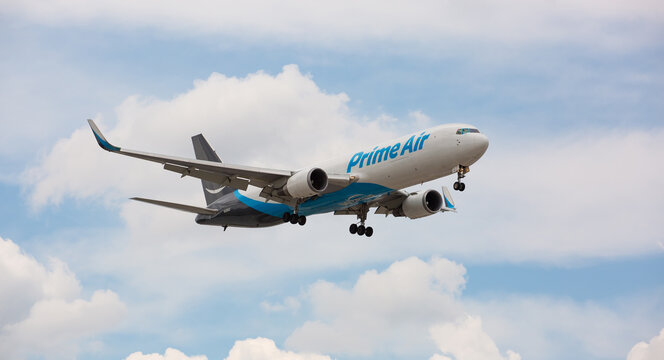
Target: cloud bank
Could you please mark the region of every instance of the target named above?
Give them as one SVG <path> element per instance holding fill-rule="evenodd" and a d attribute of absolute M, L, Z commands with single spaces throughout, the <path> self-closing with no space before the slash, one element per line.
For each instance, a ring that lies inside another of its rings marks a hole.
<path fill-rule="evenodd" d="M 0 238 L 0 315 L 0 353 L 9 358 L 38 355 L 51 358 L 74 357 L 84 343 L 98 335 L 114 328 L 125 316 L 126 308 L 115 293 L 109 290 L 96 290 L 88 300 L 82 298 L 82 289 L 74 274 L 61 262 L 53 258 L 48 268 L 31 257 L 23 253 L 13 241 Z"/>

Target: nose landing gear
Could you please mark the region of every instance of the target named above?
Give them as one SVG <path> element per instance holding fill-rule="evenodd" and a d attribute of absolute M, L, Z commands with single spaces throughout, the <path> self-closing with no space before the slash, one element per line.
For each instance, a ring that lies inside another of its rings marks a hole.
<path fill-rule="evenodd" d="M 469 167 L 461 165 L 460 165 L 458 170 L 457 173 L 457 180 L 453 185 L 453 189 L 459 191 L 464 191 L 465 189 L 465 185 L 461 180 L 466 176 L 464 175 L 470 171 Z"/>

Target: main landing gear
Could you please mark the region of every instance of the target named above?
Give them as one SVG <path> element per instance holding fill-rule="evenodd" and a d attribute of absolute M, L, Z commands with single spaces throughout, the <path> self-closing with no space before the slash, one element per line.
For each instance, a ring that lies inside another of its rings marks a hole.
<path fill-rule="evenodd" d="M 466 173 L 470 171 L 469 167 L 460 165 L 458 170 L 457 173 L 457 179 L 458 179 L 453 185 L 453 189 L 459 191 L 464 191 L 465 189 L 465 184 L 460 179 L 464 178 Z"/>
<path fill-rule="evenodd" d="M 349 228 L 350 233 L 360 235 L 360 236 L 365 235 L 370 238 L 373 234 L 373 228 L 369 226 L 370 227 L 365 227 L 364 223 L 359 225 L 355 224 L 351 224 Z"/>
<path fill-rule="evenodd" d="M 372 227 L 365 227 L 365 223 L 369 207 L 367 204 L 362 204 L 359 212 L 357 216 L 360 220 L 360 225 L 355 223 L 350 225 L 349 230 L 350 234 L 356 234 L 360 236 L 364 235 L 368 237 L 372 236 L 374 231 Z"/>
<path fill-rule="evenodd" d="M 306 216 L 300 216 L 296 214 L 292 214 L 287 212 L 285 212 L 282 217 L 282 219 L 286 224 L 286 222 L 290 222 L 292 224 L 298 224 L 302 226 L 306 224 Z"/>

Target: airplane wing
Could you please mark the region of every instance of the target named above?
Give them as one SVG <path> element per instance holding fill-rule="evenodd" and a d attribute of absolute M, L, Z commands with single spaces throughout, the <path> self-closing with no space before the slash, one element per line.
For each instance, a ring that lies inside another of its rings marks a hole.
<path fill-rule="evenodd" d="M 287 170 L 281 170 L 229 164 L 202 160 L 189 159 L 148 153 L 125 149 L 110 144 L 93 121 L 89 119 L 88 122 L 100 147 L 107 151 L 154 162 L 164 164 L 164 169 L 178 173 L 183 176 L 190 176 L 210 181 L 221 185 L 243 190 L 247 190 L 248 184 L 262 188 L 271 187 L 281 187 L 294 172 Z"/>

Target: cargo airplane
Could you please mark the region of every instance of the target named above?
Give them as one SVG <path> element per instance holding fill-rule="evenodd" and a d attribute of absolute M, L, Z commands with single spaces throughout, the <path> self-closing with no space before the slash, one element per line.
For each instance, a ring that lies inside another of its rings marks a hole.
<path fill-rule="evenodd" d="M 200 207 L 144 198 L 131 198 L 140 201 L 196 214 L 195 221 L 200 224 L 228 227 L 265 227 L 285 223 L 304 225 L 310 215 L 332 212 L 336 215 L 356 215 L 358 220 L 349 226 L 350 233 L 372 237 L 373 228 L 365 225 L 369 210 L 376 207 L 375 214 L 416 219 L 447 211 L 456 211 L 454 202 L 447 188 L 442 186 L 442 194 L 434 189 L 407 192 L 402 189 L 457 173 L 457 180 L 452 187 L 458 191 L 465 191 L 463 180 L 470 168 L 487 151 L 489 139 L 475 127 L 467 124 L 446 124 L 417 132 L 298 170 L 271 169 L 223 163 L 201 133 L 192 137 L 195 159 L 180 158 L 125 149 L 112 145 L 104 136 L 92 120 L 88 120 L 97 142 L 104 150 L 162 164 L 165 170 L 201 179 L 207 207 Z"/>

